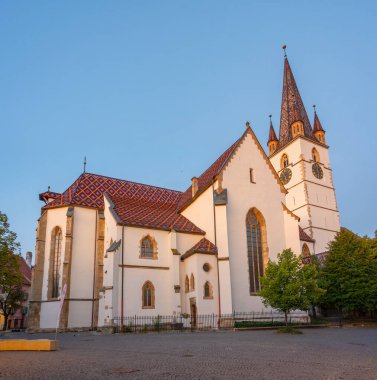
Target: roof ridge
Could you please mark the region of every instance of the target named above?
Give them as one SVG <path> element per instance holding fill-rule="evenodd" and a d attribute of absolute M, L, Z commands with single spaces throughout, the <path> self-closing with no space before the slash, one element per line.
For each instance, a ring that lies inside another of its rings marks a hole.
<path fill-rule="evenodd" d="M 198 190 L 194 197 L 192 197 L 191 192 L 191 185 L 182 193 L 182 197 L 178 203 L 177 211 L 180 212 L 187 206 L 191 203 L 192 200 L 196 198 L 201 194 L 208 188 L 208 184 L 212 183 L 214 177 L 222 170 L 229 159 L 230 158 L 240 142 L 246 134 L 247 130 L 231 145 L 216 159 L 199 175 L 198 180 L 199 189 Z M 210 175 L 210 178 L 205 179 L 206 175 Z M 217 169 L 216 164 L 221 164 Z M 201 183 L 203 180 L 205 183 Z M 212 168 L 213 174 L 211 171 Z"/>

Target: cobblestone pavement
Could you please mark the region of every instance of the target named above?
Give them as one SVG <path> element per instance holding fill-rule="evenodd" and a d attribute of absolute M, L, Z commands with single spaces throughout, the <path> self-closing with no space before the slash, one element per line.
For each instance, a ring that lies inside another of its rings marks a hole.
<path fill-rule="evenodd" d="M 326 328 L 322 329 L 303 330 L 303 335 L 280 334 L 272 330 L 265 331 L 176 333 L 160 333 L 113 335 L 97 335 L 93 333 L 75 333 L 59 334 L 59 352 L 0 352 L 0 379 L 116 379 L 285 379 L 377 379 L 377 329 L 363 328 Z M 51 338 L 54 335 L 42 334 L 26 335 L 30 339 Z M 14 337 L 23 338 L 25 335 L 13 334 Z"/>

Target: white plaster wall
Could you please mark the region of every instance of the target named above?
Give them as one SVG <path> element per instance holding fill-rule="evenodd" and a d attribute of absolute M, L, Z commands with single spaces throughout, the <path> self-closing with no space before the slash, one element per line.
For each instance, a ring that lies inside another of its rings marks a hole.
<path fill-rule="evenodd" d="M 290 248 L 296 255 L 300 255 L 301 253 L 301 247 L 299 238 L 299 234 L 298 221 L 286 211 L 284 211 L 285 236 L 286 240 L 286 248 Z"/>
<path fill-rule="evenodd" d="M 197 270 L 196 277 L 196 284 L 197 300 L 198 314 L 207 314 L 218 313 L 218 296 L 219 298 L 218 289 L 217 260 L 215 255 L 209 255 L 197 254 L 196 261 Z M 204 285 L 206 281 L 209 281 L 212 287 L 213 293 L 213 297 L 210 299 L 204 299 Z M 205 272 L 202 267 L 205 263 L 209 264 L 211 268 L 209 272 Z"/>
<path fill-rule="evenodd" d="M 50 263 L 51 236 L 53 229 L 58 226 L 62 231 L 62 246 L 60 268 L 60 273 L 59 294 L 62 288 L 62 283 L 63 264 L 65 252 L 65 246 L 66 224 L 67 217 L 66 216 L 67 211 L 68 207 L 62 207 L 48 210 L 47 213 L 46 239 L 45 248 L 45 253 L 44 272 L 42 294 L 42 300 L 47 300 L 48 282 L 48 278 Z M 45 319 L 41 317 L 41 328 L 45 328 L 42 323 Z"/>
<path fill-rule="evenodd" d="M 213 189 L 211 185 L 207 190 L 200 195 L 189 207 L 182 211 L 182 215 L 189 219 L 191 221 L 197 226 L 206 232 L 206 238 L 212 242 L 214 242 L 214 236 L 213 197 Z"/>
<path fill-rule="evenodd" d="M 216 223 L 216 244 L 218 248 L 218 257 L 221 259 L 228 259 L 228 260 L 220 260 L 218 264 L 219 276 L 219 280 L 221 285 L 220 290 L 221 314 L 227 314 L 232 313 L 233 308 L 231 286 L 231 280 L 229 260 L 229 248 L 228 229 L 227 205 L 218 205 L 215 207 Z"/>
<path fill-rule="evenodd" d="M 176 231 L 172 231 L 169 233 L 170 245 L 170 251 L 168 255 L 169 263 L 169 267 L 170 281 L 172 285 L 173 283 L 173 288 L 176 286 L 180 287 L 180 254 L 173 254 L 173 250 L 177 250 L 177 243 L 178 237 Z M 181 314 L 181 306 L 180 291 L 176 292 L 174 288 L 171 298 L 171 310 L 176 313 Z"/>
<path fill-rule="evenodd" d="M 78 327 L 90 327 L 92 322 L 92 301 L 70 301 L 69 310 L 69 317 L 68 326 L 69 328 Z"/>
<path fill-rule="evenodd" d="M 124 241 L 125 245 L 124 260 L 125 265 L 156 267 L 156 269 L 144 268 L 124 268 L 124 315 L 168 315 L 172 315 L 172 299 L 174 296 L 174 285 L 170 271 L 172 270 L 169 265 L 171 262 L 171 237 L 169 231 L 154 230 L 142 228 L 126 227 Z M 150 259 L 140 258 L 140 242 L 147 234 L 157 241 L 157 259 Z M 142 309 L 142 286 L 147 281 L 151 281 L 155 289 L 155 309 Z M 166 267 L 170 269 L 159 269 L 159 267 Z"/>
<path fill-rule="evenodd" d="M 41 304 L 40 321 L 40 328 L 44 329 L 51 328 L 56 328 L 57 326 L 57 322 L 59 307 L 59 301 L 54 301 L 56 302 L 44 302 Z"/>
<path fill-rule="evenodd" d="M 287 207 L 300 217 L 300 224 L 305 230 L 310 235 L 316 240 L 315 247 L 316 254 L 326 250 L 328 242 L 332 240 L 335 234 L 340 228 L 340 223 L 330 163 L 328 148 L 302 138 L 299 138 L 289 145 L 276 155 L 271 158 L 271 162 L 280 174 L 280 159 L 285 152 L 289 157 L 290 167 L 292 171 L 292 179 L 285 187 L 290 191 L 286 198 Z M 312 149 L 314 148 L 318 151 L 321 167 L 323 171 L 323 179 L 317 179 L 312 172 Z M 320 228 L 305 229 L 311 226 Z M 306 183 L 299 183 L 304 179 Z"/>
<path fill-rule="evenodd" d="M 218 313 L 218 288 L 216 256 L 212 255 L 198 254 L 194 254 L 184 260 L 182 267 L 182 287 L 184 303 L 183 312 L 190 314 L 190 299 L 195 298 L 195 302 L 197 307 L 197 313 L 200 315 L 207 314 Z M 184 288 L 186 274 L 191 279 L 191 274 L 193 274 L 195 279 L 195 289 L 185 293 L 185 286 Z M 211 283 L 213 291 L 213 299 L 203 299 L 204 295 L 204 285 L 207 280 Z M 211 269 L 208 273 L 203 270 L 203 266 L 205 263 L 209 264 Z"/>
<path fill-rule="evenodd" d="M 72 255 L 71 278 L 70 298 L 93 298 L 93 286 L 94 264 L 96 241 L 96 223 L 97 211 L 89 208 L 75 207 L 74 211 Z"/>
<path fill-rule="evenodd" d="M 250 134 L 248 134 L 225 170 L 223 176 L 223 186 L 228 192 L 228 203 L 227 207 L 231 280 L 233 307 L 234 311 L 260 311 L 264 308 L 258 296 L 251 296 L 249 292 L 249 281 L 246 228 L 246 215 L 250 208 L 255 207 L 262 213 L 266 221 L 269 252 L 269 258 L 276 261 L 277 253 L 286 248 L 285 224 L 283 211 L 281 203 L 285 198 L 285 194 L 281 192 L 280 186 Z M 249 168 L 254 170 L 256 184 L 250 183 Z M 295 242 L 289 242 L 290 246 Z"/>
<path fill-rule="evenodd" d="M 116 252 L 107 252 L 107 250 L 110 246 L 112 242 L 122 240 L 122 228 L 118 226 L 113 214 L 110 210 L 110 205 L 106 197 L 104 197 L 104 215 L 105 219 L 104 240 L 104 256 L 103 279 L 103 283 L 105 290 L 104 292 L 100 292 L 98 326 L 109 325 L 114 317 L 119 317 L 118 308 L 119 299 L 118 298 L 119 289 L 118 282 L 120 270 L 119 266 L 122 247 L 122 243 Z"/>

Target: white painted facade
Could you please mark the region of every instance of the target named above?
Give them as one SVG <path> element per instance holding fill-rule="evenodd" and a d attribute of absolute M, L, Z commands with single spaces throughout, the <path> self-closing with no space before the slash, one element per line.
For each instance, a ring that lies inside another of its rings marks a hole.
<path fill-rule="evenodd" d="M 279 175 L 283 169 L 281 165 L 281 159 L 284 154 L 288 155 L 289 163 L 288 167 L 292 172 L 292 178 L 286 186 L 288 193 L 286 199 L 286 204 L 289 209 L 300 217 L 300 225 L 308 235 L 315 240 L 314 253 L 321 253 L 326 251 L 328 242 L 332 240 L 337 232 L 340 230 L 340 222 L 332 176 L 332 171 L 327 147 L 314 141 L 300 137 L 292 141 L 291 143 L 272 155 L 271 162 Z M 323 172 L 323 178 L 319 179 L 314 176 L 312 169 L 314 162 L 312 155 L 312 149 L 316 149 L 319 155 L 319 164 Z"/>
<path fill-rule="evenodd" d="M 316 146 L 321 158 L 324 174 L 321 186 L 311 172 L 311 149 L 315 144 L 299 137 L 269 160 L 261 148 L 252 130 L 248 128 L 234 152 L 215 180 L 182 211 L 183 215 L 204 231 L 205 235 L 122 225 L 108 197 L 104 195 L 104 242 L 103 279 L 98 308 L 98 326 L 110 325 L 116 318 L 137 315 L 149 316 L 190 314 L 194 303 L 198 314 L 262 311 L 266 309 L 257 295 L 250 292 L 249 286 L 250 280 L 246 226 L 246 217 L 250 209 L 257 209 L 264 218 L 266 230 L 267 259 L 276 260 L 278 252 L 290 247 L 296 255 L 300 255 L 304 244 L 308 246 L 311 253 L 320 252 L 334 235 L 313 227 L 327 226 L 334 230 L 339 229 L 338 214 L 327 209 L 336 209 L 336 203 L 327 151 L 323 146 Z M 98 211 L 92 208 L 74 207 L 74 214 L 70 287 L 69 328 L 92 328 L 93 299 L 96 241 L 96 227 Z M 51 233 L 56 226 L 61 228 L 63 235 L 63 251 L 60 257 L 64 258 L 64 240 L 68 207 L 47 210 L 46 256 L 44 271 L 40 328 L 55 328 L 58 302 L 47 298 L 50 241 Z M 288 154 L 293 175 L 286 192 L 279 179 L 280 159 L 283 153 Z M 217 247 L 217 254 L 193 253 L 187 257 L 183 256 L 204 237 Z M 156 243 L 157 251 L 155 258 L 141 258 L 141 240 L 147 235 Z M 154 308 L 144 308 L 142 302 L 142 289 L 146 282 L 152 283 L 154 288 Z M 310 233 L 316 242 L 300 241 L 298 225 L 304 228 L 311 227 Z M 185 291 L 185 277 L 195 278 L 195 287 Z M 226 190 L 226 202 L 215 202 L 216 195 Z M 210 285 L 211 297 L 204 297 L 204 286 L 207 281 Z M 120 242 L 114 251 L 106 252 L 114 242 Z M 203 264 L 209 265 L 209 271 L 204 271 Z M 253 172 L 253 182 L 250 177 L 250 168 Z M 324 205 L 325 209 L 314 205 Z"/>

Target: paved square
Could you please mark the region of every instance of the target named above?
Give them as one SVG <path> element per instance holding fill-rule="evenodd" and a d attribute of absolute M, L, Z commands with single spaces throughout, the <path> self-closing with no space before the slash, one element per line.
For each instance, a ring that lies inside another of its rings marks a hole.
<path fill-rule="evenodd" d="M 305 329 L 303 335 L 278 334 L 274 331 L 266 331 L 175 333 L 160 333 L 113 335 L 96 335 L 91 333 L 59 334 L 59 352 L 4 352 L 0 354 L 0 379 L 101 379 L 105 378 L 148 379 L 349 379 L 377 379 L 377 329 L 363 328 L 324 328 L 322 329 Z M 53 337 L 52 334 L 26 335 L 33 339 Z"/>

